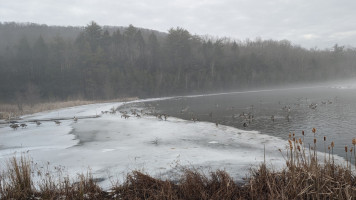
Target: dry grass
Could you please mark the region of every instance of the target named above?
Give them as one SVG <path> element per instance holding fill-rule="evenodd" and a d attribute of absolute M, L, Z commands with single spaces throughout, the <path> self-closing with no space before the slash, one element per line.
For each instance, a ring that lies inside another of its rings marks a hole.
<path fill-rule="evenodd" d="M 286 167 L 278 172 L 268 169 L 264 163 L 255 169 L 251 169 L 251 173 L 244 183 L 237 183 L 224 171 L 219 170 L 206 175 L 196 170 L 184 170 L 178 181 L 157 179 L 138 171 L 134 171 L 127 175 L 125 182 L 119 185 L 113 185 L 110 191 L 105 191 L 97 185 L 90 173 L 78 175 L 77 180 L 71 180 L 67 177 L 63 177 L 60 168 L 56 173 L 45 168 L 39 168 L 23 156 L 19 160 L 15 158 L 11 159 L 7 170 L 0 173 L 0 199 L 129 199 L 168 199 L 172 200 L 185 199 L 195 199 L 199 200 L 216 199 L 280 199 L 284 200 L 291 199 L 356 199 L 356 178 L 352 166 L 356 163 L 350 159 L 355 158 L 355 151 L 348 148 L 346 153 L 349 159 L 342 165 L 335 164 L 332 152 L 333 144 L 324 155 L 318 154 L 311 148 L 306 148 L 302 139 L 298 139 L 293 135 L 288 142 L 289 146 L 286 152 L 281 151 L 286 161 Z M 353 148 L 356 143 L 353 139 Z"/>
<path fill-rule="evenodd" d="M 106 193 L 96 183 L 90 173 L 84 174 L 79 174 L 75 180 L 71 180 L 67 177 L 62 177 L 62 170 L 57 168 L 57 172 L 50 171 L 49 167 L 37 167 L 30 159 L 25 156 L 21 156 L 19 159 L 14 157 L 10 160 L 6 169 L 0 173 L 0 199 L 101 199 L 106 198 Z"/>
<path fill-rule="evenodd" d="M 154 178 L 146 174 L 136 171 L 133 172 L 126 177 L 126 182 L 119 186 L 113 188 L 113 193 L 120 197 L 122 199 L 193 199 L 201 200 L 210 199 L 239 199 L 241 196 L 240 191 L 241 189 L 225 171 L 220 171 L 212 172 L 209 177 L 195 170 L 185 170 L 180 179 L 177 183 L 169 180 L 162 180 Z"/>
<path fill-rule="evenodd" d="M 55 102 L 39 103 L 32 106 L 28 104 L 26 104 L 22 105 L 22 110 L 20 110 L 18 105 L 14 104 L 1 104 L 0 102 L 0 119 L 7 119 L 16 118 L 22 115 L 31 114 L 50 110 L 54 110 L 62 108 L 84 105 L 97 103 L 116 102 L 122 102 L 134 100 L 138 99 L 135 97 L 129 97 L 131 98 L 126 98 L 116 99 L 105 101 L 97 101 L 77 100 L 65 101 Z"/>
<path fill-rule="evenodd" d="M 274 172 L 266 168 L 265 165 L 261 165 L 260 168 L 254 171 L 249 182 L 245 187 L 250 187 L 246 196 L 247 199 L 356 199 L 356 180 L 349 170 L 343 167 L 330 165 L 315 167 L 289 167 L 279 172 Z"/>
<path fill-rule="evenodd" d="M 3 172 L 0 177 L 0 191 L 1 197 L 4 197 L 9 199 L 11 198 L 20 199 L 24 199 L 27 197 L 32 195 L 33 187 L 32 179 L 31 174 L 31 168 L 30 164 L 26 158 L 24 157 L 20 157 L 22 158 L 18 161 L 14 156 L 9 162 L 8 169 L 5 173 Z"/>
<path fill-rule="evenodd" d="M 250 187 L 248 199 L 356 199 L 356 179 L 355 174 L 352 170 L 352 162 L 351 158 L 356 156 L 354 151 L 345 147 L 346 157 L 351 159 L 346 159 L 346 162 L 341 164 L 335 164 L 333 152 L 334 142 L 332 141 L 328 147 L 328 153 L 326 150 L 326 137 L 323 137 L 325 149 L 324 154 L 316 152 L 316 130 L 313 128 L 314 137 L 312 147 L 306 148 L 302 138 L 296 138 L 295 134 L 290 134 L 288 150 L 284 152 L 281 151 L 285 158 L 286 162 L 286 168 L 278 172 L 271 171 L 263 164 L 257 169 L 252 171 L 251 177 L 246 187 Z M 261 196 L 262 193 L 266 195 Z M 355 167 L 356 164 L 354 160 Z"/>

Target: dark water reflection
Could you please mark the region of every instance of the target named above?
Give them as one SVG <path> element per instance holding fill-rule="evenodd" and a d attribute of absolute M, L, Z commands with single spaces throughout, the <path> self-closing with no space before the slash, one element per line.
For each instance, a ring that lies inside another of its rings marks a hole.
<path fill-rule="evenodd" d="M 189 120 L 196 118 L 201 121 L 217 122 L 221 124 L 232 126 L 240 129 L 261 131 L 261 133 L 276 136 L 287 140 L 289 133 L 294 132 L 297 137 L 301 137 L 302 129 L 306 134 L 306 143 L 313 143 L 313 136 L 312 129 L 314 126 L 317 130 L 318 147 L 320 151 L 324 151 L 324 144 L 323 137 L 327 136 L 326 147 L 330 145 L 331 141 L 335 141 L 335 147 L 334 152 L 341 156 L 345 157 L 345 153 L 344 149 L 345 145 L 352 146 L 351 139 L 356 136 L 355 132 L 356 128 L 356 89 L 336 89 L 328 87 L 315 87 L 313 88 L 285 89 L 281 90 L 270 90 L 251 92 L 246 92 L 194 97 L 181 97 L 173 99 L 155 102 L 148 102 L 145 106 L 154 106 L 156 110 L 161 113 L 165 113 L 172 116 Z M 311 104 L 317 104 L 316 109 L 309 108 Z M 270 118 L 274 115 L 274 121 Z M 249 126 L 244 127 L 244 123 Z M 244 114 L 246 117 L 240 116 Z"/>

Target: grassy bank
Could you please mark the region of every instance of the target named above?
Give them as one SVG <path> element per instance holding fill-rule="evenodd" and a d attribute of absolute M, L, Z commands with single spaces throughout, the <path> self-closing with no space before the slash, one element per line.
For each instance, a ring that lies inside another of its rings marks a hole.
<path fill-rule="evenodd" d="M 355 154 L 356 137 L 352 141 L 351 149 L 345 146 L 345 152 L 347 159 L 343 164 L 336 164 L 333 152 L 334 142 L 326 143 L 326 137 L 322 138 L 325 142 L 326 146 L 324 154 L 315 152 L 317 138 L 315 137 L 311 144 L 305 145 L 303 135 L 299 139 L 292 133 L 288 142 L 288 148 L 280 151 L 286 162 L 285 168 L 275 172 L 264 163 L 252 170 L 243 183 L 237 183 L 227 172 L 219 170 L 207 175 L 196 170 L 188 169 L 183 169 L 178 180 L 162 180 L 138 171 L 134 171 L 128 175 L 123 183 L 112 185 L 110 190 L 103 190 L 97 183 L 90 173 L 80 174 L 74 179 L 64 176 L 61 167 L 52 172 L 48 167 L 38 166 L 25 156 L 18 158 L 13 158 L 9 161 L 8 166 L 1 170 L 0 177 L 0 199 L 7 199 L 174 199 L 273 199 L 356 199 Z M 315 136 L 315 128 L 313 131 Z"/>
<path fill-rule="evenodd" d="M 14 119 L 22 115 L 24 115 L 36 113 L 50 110 L 54 110 L 62 108 L 77 106 L 91 104 L 97 103 L 116 102 L 122 102 L 129 101 L 137 99 L 136 97 L 131 97 L 129 98 L 123 98 L 104 101 L 99 101 L 77 100 L 65 101 L 51 102 L 39 103 L 32 105 L 28 104 L 24 104 L 20 106 L 17 104 L 1 104 L 0 102 L 0 119 Z"/>

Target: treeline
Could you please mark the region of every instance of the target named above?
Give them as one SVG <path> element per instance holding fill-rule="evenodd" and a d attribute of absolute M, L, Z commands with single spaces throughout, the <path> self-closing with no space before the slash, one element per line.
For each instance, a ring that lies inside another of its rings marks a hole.
<path fill-rule="evenodd" d="M 38 101 L 76 99 L 108 99 L 126 96 L 138 96 L 142 97 L 209 92 L 225 90 L 237 90 L 253 87 L 268 86 L 321 81 L 355 76 L 356 72 L 356 49 L 335 45 L 330 50 L 306 49 L 293 45 L 289 41 L 257 40 L 235 41 L 228 38 L 212 38 L 193 35 L 183 28 L 171 28 L 167 34 L 137 28 L 131 25 L 125 28 L 102 27 L 93 21 L 85 27 L 70 27 L 71 34 L 66 35 L 59 32 L 43 35 L 39 34 L 34 37 L 33 33 L 25 34 L 13 42 L 4 42 L 5 36 L 0 35 L 0 40 L 5 45 L 0 53 L 0 101 L 13 101 L 33 103 Z M 18 27 L 37 26 L 33 24 L 13 24 L 0 24 L 0 33 L 7 32 L 9 38 L 9 26 L 14 35 Z M 62 29 L 55 26 L 56 31 Z"/>

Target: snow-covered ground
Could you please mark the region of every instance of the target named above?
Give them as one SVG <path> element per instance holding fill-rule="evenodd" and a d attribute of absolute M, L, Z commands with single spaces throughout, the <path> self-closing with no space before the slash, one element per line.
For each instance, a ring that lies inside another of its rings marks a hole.
<path fill-rule="evenodd" d="M 7 124 L 0 127 L 0 164 L 2 169 L 8 159 L 14 156 L 20 156 L 22 152 L 27 152 L 34 162 L 44 165 L 49 162 L 51 166 L 65 166 L 67 172 L 70 176 L 74 176 L 78 173 L 91 170 L 95 178 L 106 179 L 100 183 L 103 187 L 110 187 L 110 179 L 122 181 L 126 174 L 134 170 L 142 170 L 154 176 L 161 177 L 170 177 L 177 166 L 192 167 L 204 170 L 224 169 L 234 177 L 244 178 L 250 168 L 259 164 L 264 161 L 264 145 L 266 150 L 266 162 L 278 168 L 286 164 L 278 149 L 284 149 L 287 142 L 278 138 L 261 134 L 257 132 L 240 130 L 235 128 L 206 122 L 193 122 L 171 117 L 164 121 L 150 115 L 144 115 L 140 118 L 132 116 L 127 119 L 121 118 L 120 113 L 112 114 L 102 114 L 100 113 L 124 104 L 120 103 L 95 104 L 68 108 L 25 116 L 22 120 L 36 120 L 54 118 L 66 118 L 90 116 L 100 114 L 102 117 L 81 119 L 76 123 L 72 120 L 63 120 L 61 124 L 57 125 L 52 121 L 43 121 L 39 127 L 34 123 L 29 123 L 27 128 L 19 128 L 13 131 Z"/>

